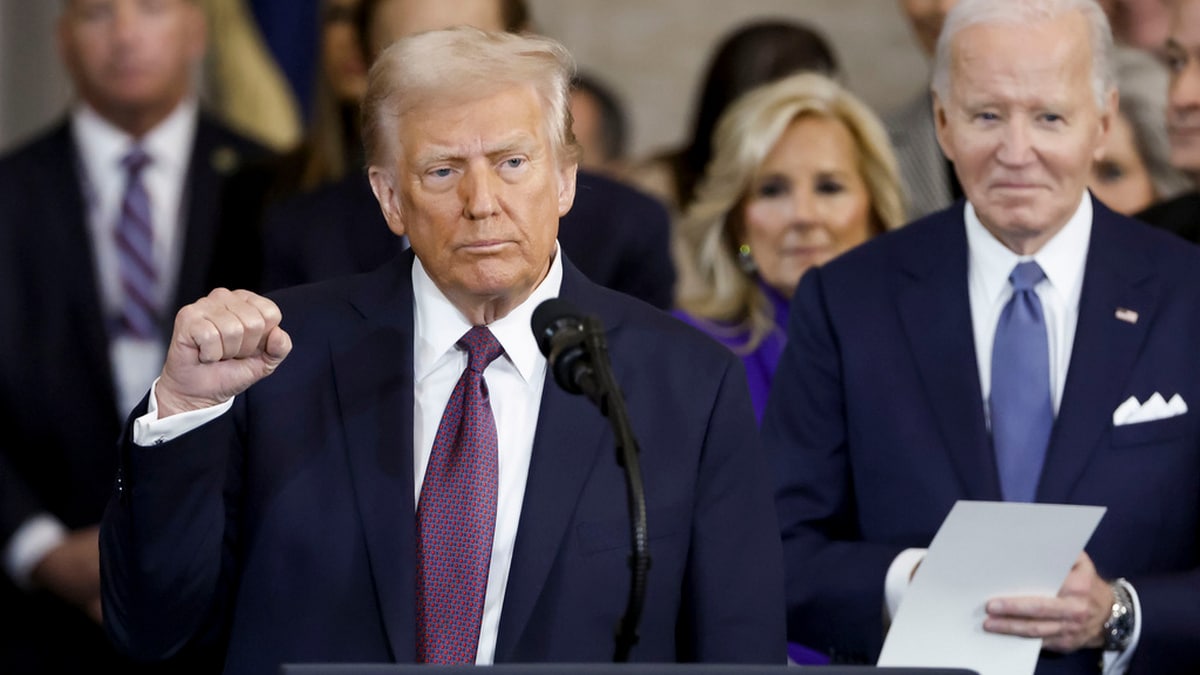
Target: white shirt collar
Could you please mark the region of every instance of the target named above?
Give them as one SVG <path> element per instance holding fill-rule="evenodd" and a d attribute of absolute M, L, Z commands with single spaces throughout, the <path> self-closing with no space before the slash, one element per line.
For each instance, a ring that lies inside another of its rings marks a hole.
<path fill-rule="evenodd" d="M 1090 193 L 1085 191 L 1076 210 L 1063 228 L 1032 256 L 1019 256 L 1004 245 L 984 227 L 970 203 L 966 203 L 964 214 L 971 270 L 976 273 L 989 301 L 996 302 L 1009 291 L 1008 277 L 1017 263 L 1028 260 L 1035 260 L 1045 273 L 1047 281 L 1067 298 L 1074 296 L 1077 300 L 1082 281 L 1092 225 L 1093 209 Z"/>
<path fill-rule="evenodd" d="M 193 96 L 183 100 L 165 119 L 139 139 L 112 124 L 87 103 L 81 102 L 72 111 L 72 122 L 75 139 L 89 176 L 102 176 L 115 170 L 119 172 L 123 158 L 135 144 L 140 144 L 155 165 L 178 176 L 185 172 L 192 148 L 192 140 L 198 119 L 198 102 Z"/>
<path fill-rule="evenodd" d="M 414 376 L 418 382 L 428 375 L 445 355 L 454 350 L 456 343 L 473 326 L 444 295 L 429 276 L 418 258 L 414 260 L 412 275 L 414 294 L 415 359 Z M 505 355 L 528 383 L 535 374 L 538 363 L 546 358 L 541 354 L 532 332 L 531 321 L 534 309 L 544 301 L 559 295 L 563 271 L 560 250 L 556 241 L 555 253 L 547 275 L 526 300 L 504 317 L 491 323 L 488 327 L 504 349 Z"/>

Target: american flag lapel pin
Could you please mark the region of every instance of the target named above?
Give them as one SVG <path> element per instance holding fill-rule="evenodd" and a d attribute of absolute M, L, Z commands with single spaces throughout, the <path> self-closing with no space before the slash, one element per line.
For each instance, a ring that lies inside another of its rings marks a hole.
<path fill-rule="evenodd" d="M 1115 312 L 1115 318 L 1128 323 L 1132 325 L 1137 323 L 1139 315 L 1137 311 L 1122 307 L 1118 307 Z"/>

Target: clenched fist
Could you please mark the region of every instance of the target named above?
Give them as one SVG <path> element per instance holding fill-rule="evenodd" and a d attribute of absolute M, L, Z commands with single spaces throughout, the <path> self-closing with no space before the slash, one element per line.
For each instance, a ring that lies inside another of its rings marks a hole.
<path fill-rule="evenodd" d="M 177 314 L 165 364 L 156 390 L 159 419 L 178 413 L 214 406 L 234 397 L 274 371 L 292 349 L 291 339 L 281 326 L 282 314 L 274 302 L 249 291 L 218 288 L 196 302 L 182 308 Z"/>

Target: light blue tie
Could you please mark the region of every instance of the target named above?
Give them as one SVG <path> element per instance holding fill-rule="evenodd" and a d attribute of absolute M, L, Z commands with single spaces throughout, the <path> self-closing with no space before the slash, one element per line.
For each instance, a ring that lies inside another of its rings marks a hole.
<path fill-rule="evenodd" d="M 1034 502 L 1054 419 L 1050 390 L 1048 341 L 1042 306 L 1033 287 L 1046 276 L 1036 262 L 1028 261 L 1017 264 L 1009 278 L 1014 294 L 1002 311 L 997 325 L 993 347 L 991 389 L 989 402 L 992 437 L 1003 498 L 1007 501 Z"/>

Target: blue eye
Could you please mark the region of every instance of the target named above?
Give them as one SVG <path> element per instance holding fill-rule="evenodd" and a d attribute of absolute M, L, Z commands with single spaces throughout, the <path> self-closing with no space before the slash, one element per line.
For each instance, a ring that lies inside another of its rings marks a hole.
<path fill-rule="evenodd" d="M 525 163 L 525 159 L 520 157 L 515 157 L 507 159 L 504 163 L 507 167 L 512 168 L 519 168 Z"/>
<path fill-rule="evenodd" d="M 995 121 L 1000 118 L 995 113 L 989 112 L 978 113 L 977 118 L 986 121 Z"/>
<path fill-rule="evenodd" d="M 440 168 L 432 171 L 431 173 L 435 176 L 441 178 L 447 177 L 451 174 L 451 169 L 447 168 Z"/>
<path fill-rule="evenodd" d="M 1055 123 L 1063 121 L 1064 118 L 1061 115 L 1052 113 L 1047 113 L 1043 115 L 1043 119 L 1048 122 Z"/>

